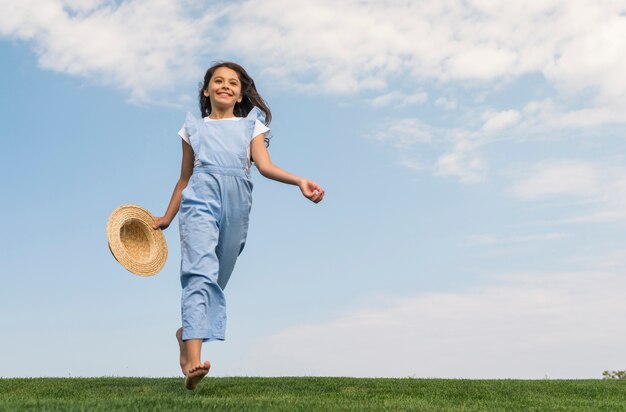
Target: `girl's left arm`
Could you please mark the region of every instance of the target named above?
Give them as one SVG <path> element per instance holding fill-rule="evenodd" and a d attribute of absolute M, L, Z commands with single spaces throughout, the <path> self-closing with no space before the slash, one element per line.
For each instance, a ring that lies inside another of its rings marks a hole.
<path fill-rule="evenodd" d="M 270 157 L 264 141 L 265 134 L 260 134 L 253 139 L 251 143 L 251 154 L 258 170 L 264 177 L 284 183 L 298 186 L 304 196 L 315 203 L 319 202 L 323 199 L 325 192 L 322 188 L 313 181 L 296 176 L 284 170 L 273 164 Z"/>

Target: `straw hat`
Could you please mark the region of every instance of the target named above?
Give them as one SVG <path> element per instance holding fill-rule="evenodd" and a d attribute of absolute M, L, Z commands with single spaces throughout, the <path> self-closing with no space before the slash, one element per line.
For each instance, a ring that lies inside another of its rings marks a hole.
<path fill-rule="evenodd" d="M 107 237 L 110 250 L 117 261 L 129 271 L 140 276 L 150 276 L 159 272 L 164 265 L 167 258 L 167 244 L 161 229 L 152 229 L 153 217 L 145 208 L 134 205 L 121 205 L 111 213 L 107 225 Z"/>

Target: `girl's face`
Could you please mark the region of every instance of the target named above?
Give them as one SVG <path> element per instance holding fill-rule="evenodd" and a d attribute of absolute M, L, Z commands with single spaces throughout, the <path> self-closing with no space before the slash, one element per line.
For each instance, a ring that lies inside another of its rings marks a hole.
<path fill-rule="evenodd" d="M 206 97 L 210 98 L 211 106 L 223 110 L 232 110 L 236 103 L 242 102 L 241 87 L 241 83 L 237 72 L 227 67 L 218 67 L 214 72 L 210 80 L 208 87 L 203 92 Z"/>

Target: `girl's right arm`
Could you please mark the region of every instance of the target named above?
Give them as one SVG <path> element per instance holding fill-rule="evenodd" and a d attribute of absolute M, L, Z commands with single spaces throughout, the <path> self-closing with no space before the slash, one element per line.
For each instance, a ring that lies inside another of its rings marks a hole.
<path fill-rule="evenodd" d="M 194 156 L 192 148 L 188 143 L 181 139 L 182 143 L 182 153 L 181 172 L 180 177 L 175 187 L 166 212 L 164 216 L 154 218 L 153 229 L 166 229 L 174 218 L 178 212 L 181 200 L 181 194 L 183 190 L 187 185 L 190 178 L 193 172 L 194 160 Z"/>

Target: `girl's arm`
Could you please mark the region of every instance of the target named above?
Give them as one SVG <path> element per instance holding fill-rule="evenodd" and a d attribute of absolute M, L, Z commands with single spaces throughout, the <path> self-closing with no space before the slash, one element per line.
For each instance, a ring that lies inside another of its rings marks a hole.
<path fill-rule="evenodd" d="M 182 143 L 182 155 L 181 172 L 180 177 L 175 187 L 166 212 L 164 216 L 154 218 L 153 229 L 166 229 L 174 218 L 178 212 L 181 200 L 181 196 L 182 190 L 186 187 L 193 172 L 194 160 L 193 150 L 190 145 L 181 139 Z"/>
<path fill-rule="evenodd" d="M 303 195 L 315 203 L 319 202 L 323 199 L 325 192 L 321 187 L 314 182 L 294 175 L 280 168 L 272 163 L 264 141 L 264 134 L 260 134 L 253 139 L 251 143 L 251 154 L 258 170 L 264 177 L 284 183 L 288 184 L 297 185 L 300 189 Z"/>

